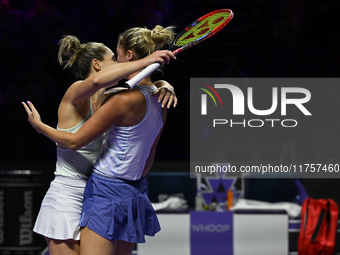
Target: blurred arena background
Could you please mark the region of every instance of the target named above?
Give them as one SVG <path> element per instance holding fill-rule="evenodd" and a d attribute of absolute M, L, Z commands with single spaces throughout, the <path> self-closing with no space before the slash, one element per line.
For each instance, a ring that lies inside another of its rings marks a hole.
<path fill-rule="evenodd" d="M 47 186 L 53 177 L 56 154 L 55 144 L 31 128 L 21 102 L 29 100 L 33 102 L 40 113 L 44 122 L 52 126 L 56 126 L 58 105 L 65 91 L 72 81 L 70 74 L 57 64 L 58 42 L 65 33 L 77 36 L 82 41 L 101 41 L 115 51 L 118 34 L 128 28 L 136 26 L 175 25 L 178 32 L 195 19 L 215 9 L 229 8 L 233 10 L 235 16 L 232 22 L 217 36 L 189 51 L 183 53 L 165 69 L 165 76 L 154 77 L 165 79 L 173 85 L 179 100 L 178 107 L 169 109 L 167 123 L 159 144 L 152 172 L 189 172 L 189 86 L 191 77 L 340 77 L 340 32 L 338 18 L 339 0 L 195 0 L 148 0 L 144 1 L 130 0 L 125 1 L 103 0 L 92 1 L 88 0 L 0 0 L 0 104 L 1 128 L 0 137 L 1 143 L 0 170 L 19 169 L 43 170 Z M 339 202 L 335 190 L 339 189 L 338 180 L 305 180 L 305 185 L 311 197 L 332 197 Z M 323 130 L 316 130 L 316 135 L 305 139 L 325 139 L 325 148 L 315 148 L 314 159 L 323 159 L 331 157 L 338 157 L 338 150 L 329 150 L 326 142 L 332 140 L 335 147 L 339 139 Z M 303 151 L 295 144 L 296 157 L 303 157 Z M 266 148 L 263 148 L 262 158 L 276 157 L 265 153 Z M 265 137 L 261 137 L 261 144 L 266 144 Z M 238 157 L 246 157 L 249 152 L 245 152 Z M 278 147 L 277 152 L 284 148 Z"/>

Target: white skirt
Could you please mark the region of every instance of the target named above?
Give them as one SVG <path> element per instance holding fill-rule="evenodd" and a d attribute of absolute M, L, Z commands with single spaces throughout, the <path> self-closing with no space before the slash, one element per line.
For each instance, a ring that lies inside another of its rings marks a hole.
<path fill-rule="evenodd" d="M 63 240 L 71 239 L 76 240 L 80 240 L 80 219 L 82 207 L 84 191 L 87 180 L 85 179 L 75 179 L 70 177 L 56 176 L 52 182 L 42 202 L 40 210 L 35 223 L 33 231 L 44 236 L 52 239 Z"/>

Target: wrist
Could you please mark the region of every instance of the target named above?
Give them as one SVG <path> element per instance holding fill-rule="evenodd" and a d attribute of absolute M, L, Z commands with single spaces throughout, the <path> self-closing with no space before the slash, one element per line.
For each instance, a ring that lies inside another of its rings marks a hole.
<path fill-rule="evenodd" d="M 143 69 L 147 67 L 152 64 L 154 63 L 150 61 L 149 62 L 148 58 L 144 58 L 140 60 L 144 61 L 143 62 L 142 67 Z"/>
<path fill-rule="evenodd" d="M 41 122 L 36 122 L 38 123 L 34 126 L 36 130 L 38 133 L 42 133 L 42 127 L 43 123 L 40 121 Z"/>
<path fill-rule="evenodd" d="M 171 93 L 175 94 L 173 87 L 168 85 L 166 85 L 161 87 L 159 87 L 163 89 L 163 88 L 167 90 L 173 92 Z"/>

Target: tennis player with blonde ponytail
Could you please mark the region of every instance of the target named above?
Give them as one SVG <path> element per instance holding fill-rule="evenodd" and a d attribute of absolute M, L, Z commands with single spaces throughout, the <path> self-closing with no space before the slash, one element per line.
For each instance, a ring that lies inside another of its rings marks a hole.
<path fill-rule="evenodd" d="M 71 70 L 77 80 L 67 90 L 59 105 L 58 114 L 58 125 L 57 129 L 66 134 L 76 133 L 90 118 L 98 109 L 103 102 L 105 88 L 114 85 L 120 80 L 134 73 L 152 63 L 168 63 L 174 56 L 171 52 L 164 50 L 155 52 L 136 61 L 121 63 L 116 63 L 116 57 L 112 51 L 102 43 L 90 42 L 83 44 L 74 36 L 65 36 L 60 42 L 58 59 L 61 65 Z M 85 186 L 101 149 L 104 131 L 92 139 L 93 135 L 88 135 L 92 140 L 85 143 L 74 150 L 69 149 L 62 143 L 57 142 L 57 158 L 55 174 L 55 178 L 52 182 L 42 203 L 41 208 L 34 227 L 34 231 L 44 236 L 48 244 L 50 255 L 77 255 L 80 251 L 80 219 Z M 127 100 L 109 109 L 110 113 L 119 112 L 119 108 L 129 108 L 135 97 L 132 92 L 123 97 Z M 177 99 L 169 90 L 161 91 L 159 99 L 163 100 L 162 105 L 170 106 L 173 101 L 177 104 Z M 90 126 L 94 128 L 106 126 L 98 120 Z M 164 81 L 157 84 L 172 89 L 170 85 Z M 151 100 L 156 100 L 158 107 L 158 98 L 151 96 Z M 116 98 L 114 95 L 109 97 Z"/>

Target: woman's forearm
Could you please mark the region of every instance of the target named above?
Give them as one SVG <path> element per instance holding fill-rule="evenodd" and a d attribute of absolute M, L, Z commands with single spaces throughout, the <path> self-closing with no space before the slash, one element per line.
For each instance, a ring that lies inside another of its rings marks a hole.
<path fill-rule="evenodd" d="M 39 123 L 39 124 L 35 126 L 35 129 L 40 133 L 44 135 L 53 141 L 66 147 L 73 150 L 79 149 L 79 146 L 74 138 L 74 134 L 68 132 L 55 129 L 49 126 L 42 122 Z"/>

